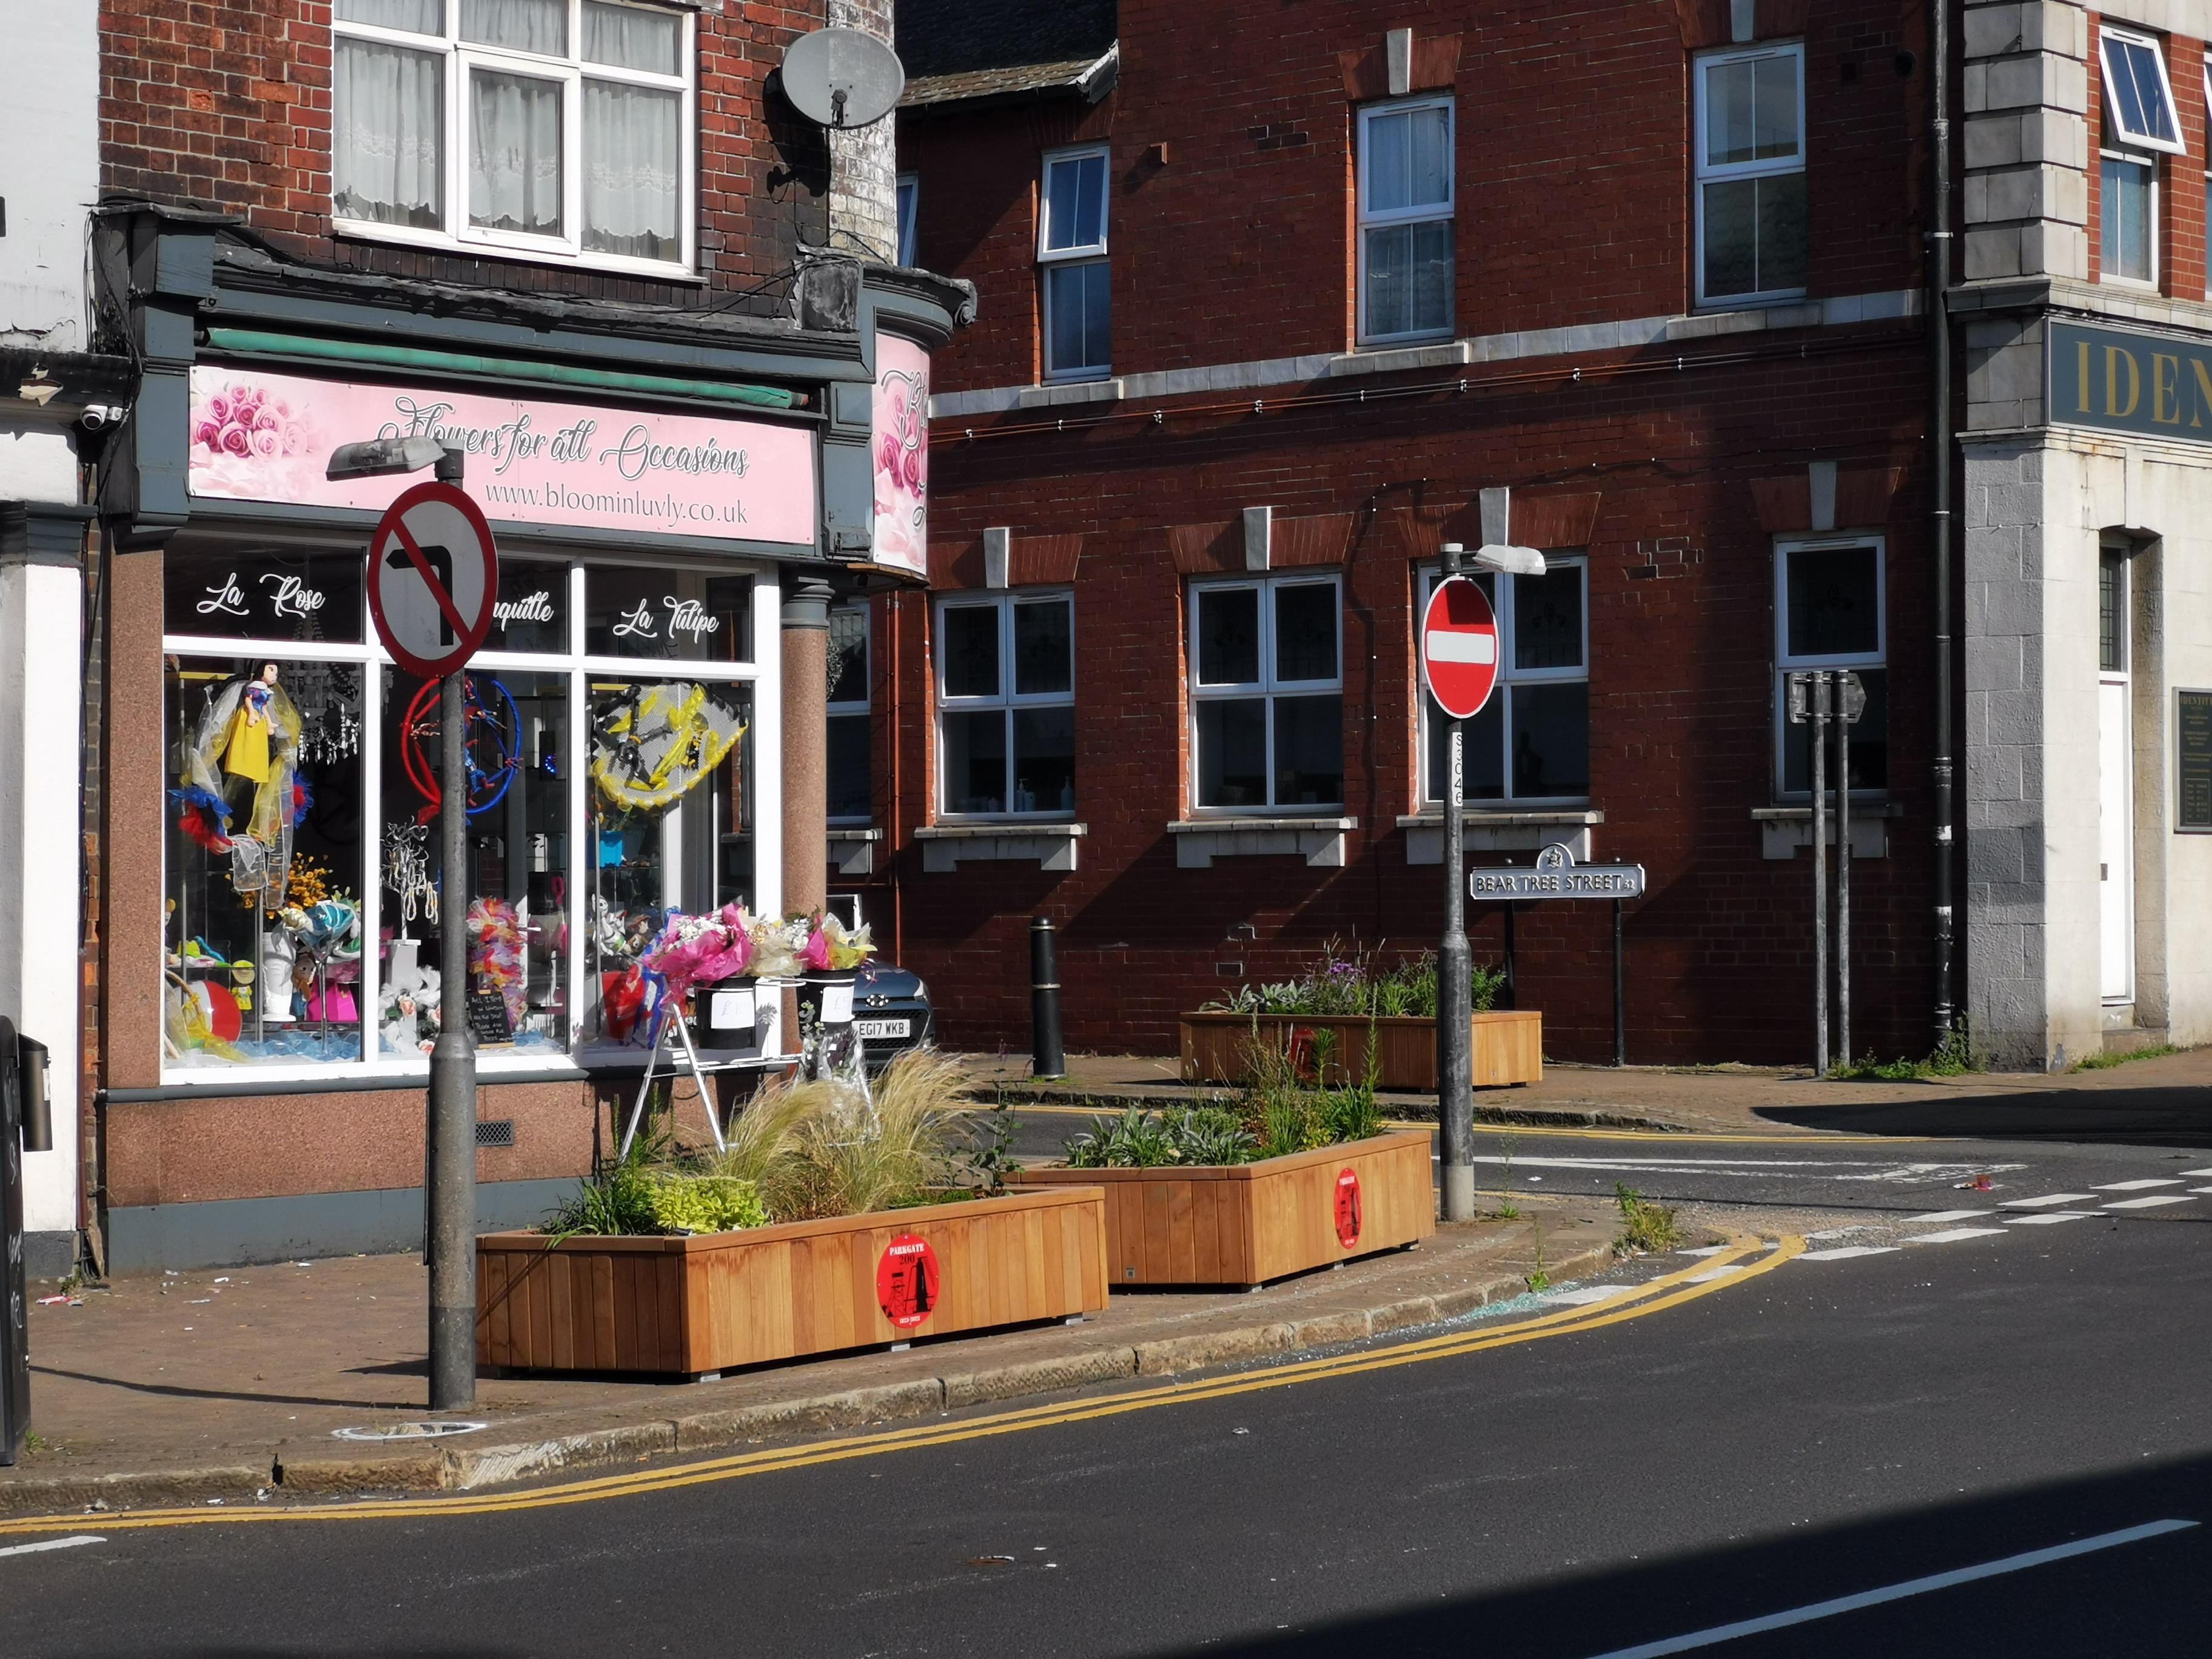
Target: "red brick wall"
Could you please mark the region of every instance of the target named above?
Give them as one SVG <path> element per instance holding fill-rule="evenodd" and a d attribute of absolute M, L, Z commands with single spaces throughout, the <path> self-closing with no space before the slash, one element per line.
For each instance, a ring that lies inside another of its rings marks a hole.
<path fill-rule="evenodd" d="M 782 6 L 738 0 L 698 15 L 700 166 L 697 198 L 700 289 L 512 258 L 485 258 L 337 237 L 331 234 L 331 5 L 321 0 L 101 0 L 102 79 L 100 111 L 104 191 L 237 213 L 256 231 L 303 258 L 410 277 L 662 304 L 707 303 L 714 289 L 747 286 L 789 265 L 802 228 L 817 244 L 826 229 L 827 156 L 820 132 L 763 90 L 790 39 L 824 22 L 823 0 Z"/>
<path fill-rule="evenodd" d="M 1462 337 L 1580 325 L 1686 311 L 1692 293 L 1692 50 L 1726 43 L 1725 6 L 1717 33 L 1663 0 L 1600 0 L 1565 25 L 1555 7 L 1431 0 L 1383 16 L 1354 0 L 1315 0 L 1288 11 L 1275 0 L 1219 0 L 1196 29 L 1187 4 L 1124 0 L 1118 89 L 1094 110 L 1071 100 L 902 118 L 902 167 L 921 179 L 920 253 L 925 264 L 978 283 L 981 319 L 934 366 L 939 392 L 1028 382 L 1036 377 L 1035 194 L 1041 150 L 1073 141 L 1109 139 L 1115 369 L 1128 373 L 1346 349 L 1353 337 L 1352 98 L 1345 59 L 1380 51 L 1385 26 L 1411 26 L 1418 43 L 1455 34 L 1457 105 L 1458 280 L 1455 331 Z M 1890 0 L 1856 0 L 1844 6 L 1764 8 L 1761 38 L 1805 37 L 1812 260 L 1814 296 L 1913 287 L 1920 281 L 1925 84 L 1923 9 Z M 1916 54 L 1910 77 L 1896 68 L 1903 51 Z"/>

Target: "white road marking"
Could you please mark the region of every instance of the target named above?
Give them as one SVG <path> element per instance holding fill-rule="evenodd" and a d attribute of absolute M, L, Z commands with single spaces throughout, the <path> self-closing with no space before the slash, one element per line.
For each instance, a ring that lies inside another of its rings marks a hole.
<path fill-rule="evenodd" d="M 1990 1218 L 1995 1212 L 1981 1210 L 1950 1210 L 1911 1216 L 1901 1224 L 1918 1225 Z"/>
<path fill-rule="evenodd" d="M 1894 1253 L 1898 1247 L 1846 1246 L 1802 1253 L 1796 1259 L 1806 1261 L 1824 1261 L 1843 1260 L 1887 1253 Z"/>
<path fill-rule="evenodd" d="M 1596 1656 L 1598 1659 L 1650 1659 L 1717 1644 L 1745 1636 L 1786 1628 L 1984 1579 L 2011 1573 L 2197 1527 L 2196 1521 L 2174 1519 L 2155 1522 L 1948 1572 L 1939 1573 L 1794 1609 Z"/>
<path fill-rule="evenodd" d="M 2002 1227 L 1994 1229 L 1960 1227 L 1912 1237 L 1905 1242 L 1911 1244 L 1920 1245 L 1945 1243 L 1973 1238 L 2002 1236 L 2004 1231 Z"/>
<path fill-rule="evenodd" d="M 0 1548 L 0 1558 L 104 1543 L 108 1540 L 104 1537 L 94 1535 L 71 1535 L 64 1537 L 3 1548 Z"/>
<path fill-rule="evenodd" d="M 1730 1263 L 1714 1267 L 1703 1273 L 1693 1276 L 1686 1282 L 1692 1284 L 1700 1284 L 1711 1282 L 1745 1271 L 1744 1264 Z"/>
<path fill-rule="evenodd" d="M 2164 1195 L 2143 1197 L 2107 1203 L 2104 1207 L 2106 1211 L 2148 1208 L 2192 1201 L 2189 1195 Z"/>
<path fill-rule="evenodd" d="M 1547 1303 L 1585 1304 L 1609 1299 L 1627 1293 L 1632 1287 L 1626 1285 L 1586 1286 L 1547 1294 L 1542 1299 Z"/>
<path fill-rule="evenodd" d="M 1701 1257 L 1720 1254 L 1729 1247 L 1723 1245 L 1680 1249 L 1674 1253 L 1685 1255 Z"/>
<path fill-rule="evenodd" d="M 2000 1208 L 2031 1208 L 2085 1201 L 2091 1202 L 2096 1201 L 2092 1193 L 2062 1193 L 2027 1199 L 2005 1201 Z"/>
<path fill-rule="evenodd" d="M 2212 1177 L 2212 1168 L 2208 1168 L 2180 1172 L 2184 1176 L 2195 1177 Z"/>
<path fill-rule="evenodd" d="M 2212 1187 L 2203 1188 L 2194 1188 L 2191 1189 L 2192 1195 L 2212 1195 Z"/>
<path fill-rule="evenodd" d="M 1479 1155 L 1472 1161 L 1492 1165 L 1577 1170 L 1603 1174 L 1698 1174 L 1750 1177 L 1779 1175 L 1838 1181 L 1927 1184 L 1969 1180 L 1979 1175 L 2022 1170 L 2031 1166 L 2021 1163 L 1978 1164 L 1902 1163 L 1874 1164 L 1863 1160 L 1841 1160 L 1589 1157 L 1555 1157 Z"/>
<path fill-rule="evenodd" d="M 2008 1217 L 2005 1218 L 2008 1225 L 2033 1225 L 2053 1224 L 2077 1219 L 2092 1218 L 2090 1212 L 2052 1212 L 2029 1215 Z"/>
<path fill-rule="evenodd" d="M 2132 1180 L 2098 1186 L 2095 1190 L 2101 1192 L 2130 1192 L 2182 1184 L 2179 1179 L 2154 1178 Z"/>

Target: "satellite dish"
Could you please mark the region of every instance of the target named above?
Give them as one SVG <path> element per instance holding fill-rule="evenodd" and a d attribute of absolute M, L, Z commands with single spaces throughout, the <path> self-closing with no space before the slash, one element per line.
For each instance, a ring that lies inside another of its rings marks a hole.
<path fill-rule="evenodd" d="M 885 117 L 895 107 L 906 83 L 903 68 L 890 45 L 859 29 L 833 26 L 811 32 L 792 42 L 781 65 L 784 94 L 804 115 L 825 127 L 845 129 L 867 125 Z"/>

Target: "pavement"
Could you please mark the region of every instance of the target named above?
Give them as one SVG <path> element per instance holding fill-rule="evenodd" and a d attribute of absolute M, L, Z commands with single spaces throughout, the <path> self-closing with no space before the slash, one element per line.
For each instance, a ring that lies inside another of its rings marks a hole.
<path fill-rule="evenodd" d="M 82 1517 L 63 1534 L 1 1533 L 0 1582 L 0 1651 L 14 1656 L 599 1655 L 612 1651 L 787 1655 L 1410 1656 L 1604 1659 L 1709 1650 L 1740 1659 L 1854 1659 L 1864 1655 L 2202 1654 L 2212 1612 L 2212 1419 L 2203 1410 L 2202 1357 L 2212 1349 L 2212 1264 L 2197 1234 L 2145 1211 L 1862 1256 L 1643 1257 L 1600 1274 L 1581 1322 L 1538 1325 L 1505 1309 L 1421 1350 L 1394 1339 L 1297 1367 L 1248 1360 L 1209 1380 L 1098 1383 L 1030 1413 L 973 1407 L 921 1424 L 539 1490 L 301 1510 Z"/>

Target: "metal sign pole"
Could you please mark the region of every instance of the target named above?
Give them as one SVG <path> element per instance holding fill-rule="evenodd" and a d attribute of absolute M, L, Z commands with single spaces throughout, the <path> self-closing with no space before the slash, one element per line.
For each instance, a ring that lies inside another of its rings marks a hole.
<path fill-rule="evenodd" d="M 1850 735 L 1853 718 L 1850 693 L 1856 689 L 1856 676 L 1839 672 L 1835 677 L 1838 695 L 1835 699 L 1837 830 L 1837 919 L 1836 961 L 1838 1036 L 1836 1059 L 1838 1067 L 1849 1067 L 1851 1054 L 1850 1025 L 1850 880 L 1851 866 L 1850 786 Z"/>
<path fill-rule="evenodd" d="M 1623 901 L 1615 897 L 1613 905 L 1614 1066 L 1624 1068 L 1626 1064 L 1625 1004 L 1625 945 Z"/>
<path fill-rule="evenodd" d="M 1447 775 L 1443 804 L 1445 901 L 1443 938 L 1439 948 L 1437 985 L 1438 1077 L 1443 1213 L 1445 1221 L 1472 1221 L 1475 1212 L 1472 1159 L 1471 951 L 1465 930 L 1463 721 L 1452 716 L 1447 721 Z M 1459 574 L 1458 549 L 1448 548 L 1443 553 L 1445 579 Z"/>
<path fill-rule="evenodd" d="M 1815 1077 L 1825 1078 L 1828 1072 L 1829 1035 L 1827 915 L 1826 910 L 1826 827 L 1825 757 L 1829 698 L 1829 676 L 1825 670 L 1808 674 L 1813 866 L 1814 884 L 1814 940 L 1815 966 Z"/>
<path fill-rule="evenodd" d="M 441 995 L 441 1030 L 432 1053 L 428 1105 L 429 1224 L 426 1245 L 429 1278 L 429 1405 L 433 1410 L 457 1409 L 473 1404 L 476 1390 L 475 1138 L 477 1054 L 467 1017 L 466 912 L 468 902 L 466 719 L 464 669 L 447 674 L 441 687 L 440 836 L 441 848 L 440 909 Z"/>

